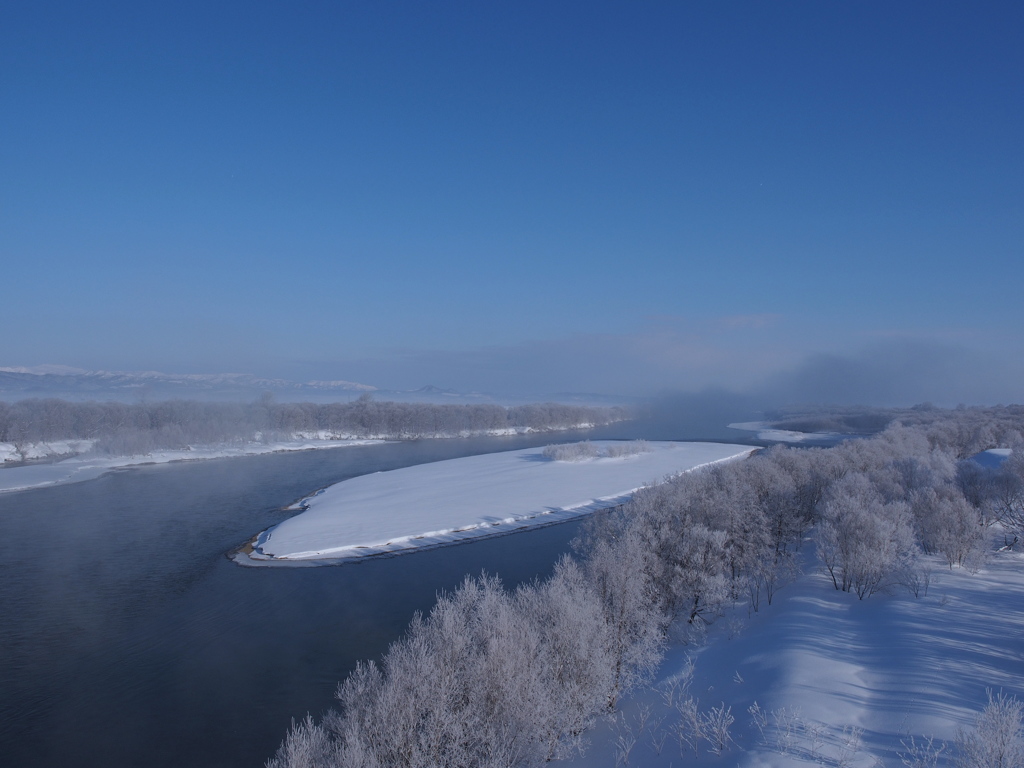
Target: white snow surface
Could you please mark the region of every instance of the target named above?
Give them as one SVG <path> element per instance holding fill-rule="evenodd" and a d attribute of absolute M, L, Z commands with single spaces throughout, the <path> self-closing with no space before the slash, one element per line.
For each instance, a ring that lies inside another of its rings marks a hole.
<path fill-rule="evenodd" d="M 756 432 L 758 439 L 766 441 L 794 444 L 806 443 L 810 444 L 827 443 L 833 443 L 843 438 L 851 436 L 840 433 L 828 432 L 801 432 L 790 430 L 775 429 L 770 422 L 754 421 L 752 422 L 740 422 L 727 424 L 727 428 L 750 432 Z"/>
<path fill-rule="evenodd" d="M 201 460 L 288 451 L 295 451 L 363 445 L 383 441 L 375 439 L 330 439 L 297 436 L 295 440 L 278 442 L 237 444 L 191 448 L 187 450 L 166 450 L 138 456 L 102 456 L 92 455 L 78 456 L 54 462 L 11 467 L 0 467 L 0 493 L 24 490 L 45 486 L 90 480 L 112 470 L 142 465 L 161 464 L 179 461 Z M 0 443 L 0 456 L 4 456 L 3 448 L 6 444 Z M 51 451 L 38 454 L 42 456 L 53 455 Z M 66 441 L 83 443 L 88 441 Z"/>
<path fill-rule="evenodd" d="M 772 604 L 749 616 L 745 605 L 713 624 L 705 646 L 676 644 L 669 648 L 654 685 L 622 702 L 619 722 L 601 721 L 591 736 L 585 756 L 555 764 L 586 768 L 615 768 L 622 763 L 616 744 L 620 737 L 637 734 L 627 765 L 662 768 L 684 765 L 792 768 L 818 766 L 833 768 L 903 768 L 911 735 L 919 746 L 927 736 L 948 745 L 937 761 L 938 768 L 952 766 L 957 728 L 969 729 L 986 702 L 986 688 L 1024 699 L 1024 554 L 997 551 L 978 573 L 948 566 L 939 557 L 926 557 L 933 570 L 928 593 L 917 599 L 901 586 L 859 601 L 855 594 L 836 591 L 829 578 L 808 561 L 809 572 L 779 592 Z M 665 694 L 690 657 L 695 665 L 690 692 L 704 712 L 719 706 L 731 707 L 733 744 L 721 755 L 710 754 L 707 741 L 681 749 L 673 729 L 679 721 L 679 712 L 665 704 Z M 755 703 L 770 714 L 762 736 L 748 710 Z M 843 728 L 864 730 L 859 744 L 844 746 Z"/>
<path fill-rule="evenodd" d="M 235 558 L 245 564 L 281 564 L 298 561 L 328 563 L 451 543 L 468 538 L 501 534 L 521 528 L 553 523 L 625 502 L 639 487 L 662 481 L 665 477 L 715 462 L 745 457 L 753 451 L 749 446 L 709 443 L 651 442 L 649 453 L 613 458 L 604 457 L 570 462 L 547 460 L 541 447 L 454 459 L 357 477 L 338 483 L 299 503 L 305 511 L 258 535 L 253 553 Z M 611 441 L 594 441 L 598 448 L 616 444 Z"/>
<path fill-rule="evenodd" d="M 1013 450 L 1009 448 L 993 448 L 981 452 L 971 457 L 978 464 L 988 469 L 997 469 L 1012 455 Z"/>

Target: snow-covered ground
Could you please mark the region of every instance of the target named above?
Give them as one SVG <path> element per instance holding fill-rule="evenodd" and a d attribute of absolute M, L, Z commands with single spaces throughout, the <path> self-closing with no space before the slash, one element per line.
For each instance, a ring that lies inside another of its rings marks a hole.
<path fill-rule="evenodd" d="M 126 457 L 83 455 L 50 463 L 0 468 L 0 493 L 92 479 L 114 469 L 147 464 L 156 464 L 188 460 L 199 460 L 288 451 L 297 451 L 368 444 L 381 441 L 374 439 L 329 439 L 317 436 L 297 436 L 295 440 L 288 441 L 203 447 L 181 450 L 156 451 L 146 455 Z M 52 456 L 56 451 L 42 452 L 40 456 Z M 85 443 L 89 441 L 68 441 Z"/>
<path fill-rule="evenodd" d="M 716 623 L 703 649 L 678 645 L 669 650 L 654 687 L 623 703 L 623 717 L 615 725 L 604 720 L 592 736 L 589 750 L 570 764 L 583 768 L 611 768 L 620 764 L 662 768 L 690 763 L 749 767 L 810 765 L 901 768 L 913 735 L 916 746 L 934 736 L 933 748 L 954 740 L 958 727 L 969 728 L 986 702 L 986 688 L 1024 698 L 1024 554 L 997 552 L 979 573 L 950 568 L 936 558 L 928 595 L 916 598 L 901 588 L 860 601 L 854 594 L 835 591 L 828 577 L 813 571 L 779 592 L 773 606 L 765 606 L 749 620 L 744 608 Z M 691 656 L 695 665 L 689 692 L 705 712 L 724 705 L 735 720 L 730 730 L 735 741 L 721 756 L 710 753 L 705 739 L 694 748 L 678 741 L 674 728 L 681 719 L 678 710 L 665 704 L 665 696 Z M 762 732 L 748 710 L 755 704 L 766 714 Z M 938 766 L 953 765 L 951 744 L 939 757 Z M 636 738 L 627 763 L 622 763 L 622 747 Z"/>
<path fill-rule="evenodd" d="M 816 432 L 810 433 L 777 429 L 773 427 L 770 422 L 754 421 L 752 422 L 741 422 L 727 424 L 728 428 L 749 432 L 756 432 L 758 439 L 771 442 L 778 442 L 791 444 L 830 445 L 851 436 L 846 434 L 830 432 Z"/>
<path fill-rule="evenodd" d="M 329 563 L 392 552 L 446 544 L 468 538 L 500 534 L 524 527 L 549 524 L 624 502 L 638 488 L 677 473 L 714 462 L 747 456 L 753 449 L 741 445 L 706 443 L 650 442 L 650 452 L 630 456 L 593 458 L 580 461 L 554 461 L 544 457 L 542 447 L 461 458 L 362 476 L 336 484 L 299 503 L 304 512 L 258 535 L 251 554 L 240 553 L 235 559 L 246 564 Z M 594 442 L 599 449 L 615 443 Z"/>

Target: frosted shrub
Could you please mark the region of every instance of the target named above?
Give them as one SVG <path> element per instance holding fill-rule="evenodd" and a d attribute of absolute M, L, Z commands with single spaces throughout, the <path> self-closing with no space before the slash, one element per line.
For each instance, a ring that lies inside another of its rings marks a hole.
<path fill-rule="evenodd" d="M 767 743 L 765 735 L 765 729 L 767 729 L 769 712 L 760 706 L 755 699 L 753 704 L 747 710 L 751 717 L 752 722 L 758 731 L 762 743 Z"/>
<path fill-rule="evenodd" d="M 551 445 L 546 447 L 543 451 L 543 455 L 547 458 L 556 461 L 581 461 L 590 458 L 597 458 L 600 454 L 598 448 L 588 441 L 583 441 L 578 443 L 570 444 Z"/>
<path fill-rule="evenodd" d="M 860 751 L 863 735 L 863 729 L 858 727 L 848 725 L 843 727 L 840 737 L 840 747 L 836 762 L 837 768 L 848 768 L 853 762 Z"/>
<path fill-rule="evenodd" d="M 936 744 L 933 737 L 922 738 L 919 742 L 913 735 L 900 740 L 904 750 L 896 753 L 906 768 L 935 768 L 940 757 L 946 748 L 946 742 Z"/>
<path fill-rule="evenodd" d="M 630 766 L 630 755 L 638 740 L 639 733 L 627 722 L 625 716 L 616 719 L 616 737 L 615 741 L 616 759 L 616 766 Z"/>
<path fill-rule="evenodd" d="M 798 739 L 804 728 L 804 721 L 798 709 L 788 709 L 784 707 L 771 712 L 773 724 L 773 732 L 776 751 L 784 755 L 790 754 L 797 747 Z"/>
<path fill-rule="evenodd" d="M 549 445 L 543 451 L 543 455 L 550 460 L 559 461 L 581 461 L 586 459 L 602 457 L 615 458 L 637 455 L 650 452 L 651 448 L 645 440 L 636 440 L 607 446 L 603 451 L 598 447 L 587 441 L 570 444 Z"/>
<path fill-rule="evenodd" d="M 723 702 L 719 707 L 713 708 L 702 716 L 702 731 L 704 738 L 708 740 L 710 751 L 717 755 L 725 751 L 733 741 L 729 730 L 735 719 L 731 713 L 731 707 L 726 707 Z"/>
<path fill-rule="evenodd" d="M 974 730 L 967 732 L 959 730 L 957 736 L 958 757 L 957 764 L 960 768 L 1024 768 L 1024 735 L 1022 731 L 1022 716 L 1024 712 L 1024 704 L 1013 696 L 1008 696 L 1001 692 L 994 696 L 988 689 L 988 703 L 976 719 Z"/>
<path fill-rule="evenodd" d="M 704 721 L 699 710 L 697 700 L 689 696 L 677 701 L 675 706 L 679 716 L 673 727 L 673 731 L 677 739 L 681 755 L 688 750 L 692 748 L 695 758 L 699 756 L 699 742 L 703 735 L 703 729 Z"/>

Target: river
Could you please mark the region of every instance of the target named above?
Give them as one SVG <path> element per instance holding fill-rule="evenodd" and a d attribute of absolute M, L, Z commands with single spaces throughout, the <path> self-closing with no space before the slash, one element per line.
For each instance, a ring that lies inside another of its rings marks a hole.
<path fill-rule="evenodd" d="M 546 575 L 577 532 L 577 522 L 439 549 L 330 568 L 243 568 L 229 561 L 224 554 L 257 532 L 291 515 L 282 508 L 320 487 L 362 474 L 450 458 L 582 438 L 576 434 L 418 441 L 140 467 L 111 473 L 87 482 L 0 495 L 0 764 L 7 766 L 259 766 L 274 752 L 292 719 L 330 708 L 335 687 L 359 659 L 376 658 L 401 634 L 415 611 L 429 611 L 439 591 L 454 588 L 467 574 L 498 573 L 508 586 Z M 591 431 L 586 437 L 670 437 L 639 423 Z M 735 442 L 743 433 L 703 434 Z"/>

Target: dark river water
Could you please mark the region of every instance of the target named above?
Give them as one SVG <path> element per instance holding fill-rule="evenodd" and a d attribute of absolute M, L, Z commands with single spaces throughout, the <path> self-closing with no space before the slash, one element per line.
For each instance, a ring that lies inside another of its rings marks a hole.
<path fill-rule="evenodd" d="M 546 575 L 577 532 L 577 522 L 439 549 L 334 567 L 302 568 L 245 568 L 228 561 L 225 552 L 291 514 L 282 508 L 320 487 L 362 474 L 462 456 L 581 439 L 579 434 L 421 441 L 153 466 L 113 472 L 91 481 L 0 496 L 0 766 L 260 766 L 273 753 L 293 719 L 331 707 L 334 688 L 359 659 L 378 658 L 404 630 L 415 610 L 429 611 L 439 591 L 455 588 L 467 574 L 498 573 L 508 586 Z M 663 434 L 647 425 L 630 423 L 588 433 L 586 437 L 716 438 L 740 442 L 744 433 Z"/>

